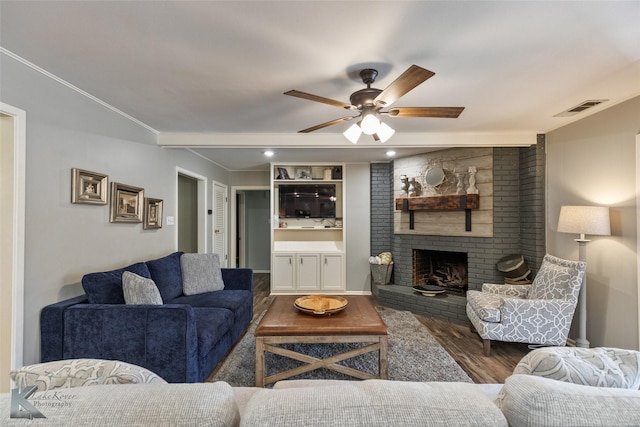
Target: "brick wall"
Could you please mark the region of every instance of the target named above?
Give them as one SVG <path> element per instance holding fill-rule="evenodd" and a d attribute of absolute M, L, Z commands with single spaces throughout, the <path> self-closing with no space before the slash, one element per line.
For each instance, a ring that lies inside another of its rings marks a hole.
<path fill-rule="evenodd" d="M 496 268 L 496 262 L 508 254 L 523 254 L 532 271 L 539 265 L 544 254 L 544 160 L 543 149 L 534 146 L 525 148 L 493 148 L 494 210 L 494 236 L 489 238 L 479 237 L 412 235 L 393 234 L 392 202 L 393 188 L 393 164 L 372 163 L 371 172 L 372 193 L 371 206 L 372 239 L 371 244 L 372 254 L 376 254 L 391 247 L 395 263 L 391 286 L 379 286 L 372 290 L 381 304 L 400 309 L 407 309 L 417 313 L 459 323 L 466 323 L 465 298 L 449 294 L 444 298 L 431 298 L 415 294 L 411 289 L 412 271 L 412 250 L 416 249 L 467 252 L 468 258 L 469 290 L 480 289 L 483 282 L 503 283 L 503 276 Z"/>

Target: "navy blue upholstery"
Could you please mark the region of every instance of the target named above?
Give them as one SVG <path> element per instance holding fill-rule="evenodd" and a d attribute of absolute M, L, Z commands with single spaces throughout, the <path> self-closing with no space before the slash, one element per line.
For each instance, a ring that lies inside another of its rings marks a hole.
<path fill-rule="evenodd" d="M 141 366 L 156 373 L 169 382 L 203 382 L 247 328 L 253 316 L 252 269 L 222 269 L 225 290 L 189 296 L 177 295 L 170 300 L 169 296 L 176 293 L 176 272 L 180 272 L 180 251 L 165 257 L 147 262 L 148 271 L 159 288 L 164 301 L 164 305 L 129 305 L 110 302 L 97 304 L 91 303 L 87 295 L 76 297 L 44 307 L 41 313 L 41 362 L 77 358 L 94 358 L 119 360 Z M 97 273 L 92 278 L 91 284 L 99 283 L 99 277 L 110 292 L 96 292 L 100 297 L 117 295 L 113 275 L 126 269 L 119 269 L 111 272 Z"/>

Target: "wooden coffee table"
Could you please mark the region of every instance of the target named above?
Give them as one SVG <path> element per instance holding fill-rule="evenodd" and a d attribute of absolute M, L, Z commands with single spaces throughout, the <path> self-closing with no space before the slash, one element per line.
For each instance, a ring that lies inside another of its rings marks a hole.
<path fill-rule="evenodd" d="M 371 298 L 367 296 L 347 296 L 348 303 L 345 309 L 331 315 L 315 315 L 302 313 L 294 307 L 294 301 L 300 296 L 276 296 L 274 300 L 255 330 L 256 348 L 256 386 L 260 387 L 296 375 L 321 368 L 327 368 L 359 379 L 388 378 L 387 354 L 388 344 L 387 328 L 374 306 Z M 359 343 L 370 344 L 323 359 L 314 357 L 279 347 L 277 345 L 292 343 Z M 265 351 L 307 363 L 298 367 L 265 377 Z M 378 351 L 378 376 L 338 364 L 337 362 L 375 351 Z"/>

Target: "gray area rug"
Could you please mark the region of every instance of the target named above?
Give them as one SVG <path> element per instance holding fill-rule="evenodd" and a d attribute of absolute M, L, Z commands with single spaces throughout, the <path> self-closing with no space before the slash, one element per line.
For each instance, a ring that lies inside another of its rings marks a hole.
<path fill-rule="evenodd" d="M 389 339 L 388 352 L 388 371 L 390 380 L 405 381 L 420 381 L 473 382 L 471 379 L 429 332 L 427 328 L 416 319 L 413 314 L 407 311 L 387 310 L 379 307 L 380 314 L 388 328 Z M 226 359 L 220 369 L 207 381 L 224 381 L 233 386 L 255 386 L 255 342 L 254 331 L 261 316 L 251 326 Z M 323 358 L 361 346 L 363 344 L 290 344 L 282 346 L 312 356 Z M 299 366 L 301 362 L 266 352 L 265 356 L 267 376 Z M 372 352 L 339 363 L 373 374 L 377 373 L 377 352 Z M 288 379 L 355 379 L 337 372 L 322 368 L 299 375 Z"/>

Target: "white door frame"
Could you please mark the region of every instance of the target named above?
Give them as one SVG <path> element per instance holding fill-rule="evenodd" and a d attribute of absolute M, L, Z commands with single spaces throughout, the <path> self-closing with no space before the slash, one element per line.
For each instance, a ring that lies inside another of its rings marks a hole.
<path fill-rule="evenodd" d="M 177 202 L 178 204 L 178 175 L 182 175 L 187 176 L 197 181 L 197 188 L 198 204 L 197 208 L 198 236 L 198 253 L 206 253 L 207 249 L 208 233 L 206 209 L 207 203 L 207 178 L 203 176 L 180 167 L 176 167 L 176 213 L 176 224 L 177 226 L 179 220 L 178 215 Z M 177 250 L 178 242 L 178 227 L 176 226 L 175 229 L 175 247 Z"/>
<path fill-rule="evenodd" d="M 636 219 L 637 217 L 636 236 L 637 244 L 636 248 L 637 278 L 638 300 L 638 335 L 639 349 L 640 347 L 640 131 L 636 136 L 635 140 L 636 142 L 636 162 L 635 166 L 636 172 Z"/>
<path fill-rule="evenodd" d="M 0 102 L 0 113 L 13 118 L 13 140 L 12 144 L 13 158 L 13 188 L 11 192 L 12 198 L 9 202 L 9 207 L 12 211 L 12 242 L 10 250 L 11 264 L 11 307 L 11 333 L 10 368 L 15 369 L 23 366 L 24 320 L 24 275 L 25 253 L 25 206 L 26 184 L 26 112 L 6 104 Z M 3 392 L 8 391 L 10 384 L 0 384 Z M 7 369 L 6 365 L 0 368 Z"/>
<path fill-rule="evenodd" d="M 237 238 L 236 233 L 236 216 L 237 208 L 236 204 L 237 194 L 238 191 L 247 191 L 254 190 L 269 191 L 271 190 L 270 186 L 231 186 L 230 204 L 231 208 L 230 219 L 230 231 L 229 235 L 230 237 L 231 249 L 229 257 L 230 260 L 233 260 L 234 266 L 237 255 L 238 249 L 236 243 Z"/>
<path fill-rule="evenodd" d="M 215 252 L 216 247 L 214 242 L 216 230 L 215 230 L 217 221 L 216 214 L 217 210 L 215 193 L 217 187 L 223 188 L 226 201 L 226 205 L 223 210 L 225 216 L 223 226 L 225 232 L 223 246 L 224 244 L 223 254 L 217 254 L 223 259 L 220 259 L 221 266 L 226 267 L 230 267 L 229 246 L 229 218 L 228 220 L 229 213 L 228 204 L 229 206 L 228 197 L 228 185 L 216 181 L 212 181 L 212 228 L 213 232 L 212 237 L 212 252 Z"/>

